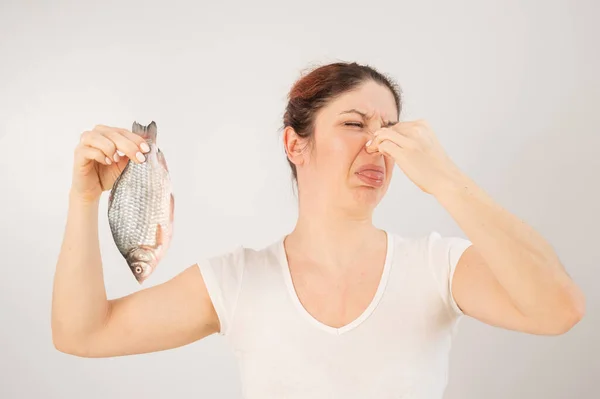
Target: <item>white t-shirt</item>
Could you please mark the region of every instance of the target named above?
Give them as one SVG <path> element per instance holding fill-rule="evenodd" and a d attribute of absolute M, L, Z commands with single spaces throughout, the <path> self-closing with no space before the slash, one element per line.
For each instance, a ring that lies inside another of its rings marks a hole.
<path fill-rule="evenodd" d="M 283 237 L 259 250 L 240 246 L 229 252 L 202 260 L 199 265 L 222 327 L 220 334 L 228 340 L 238 361 L 244 397 L 248 399 L 295 398 L 327 399 L 348 398 L 441 399 L 447 383 L 448 356 L 456 324 L 462 313 L 451 295 L 450 285 L 458 259 L 471 242 L 458 237 L 443 237 L 436 232 L 410 239 L 386 231 L 388 240 L 386 259 L 380 284 L 371 303 L 359 317 L 342 328 L 333 328 L 316 320 L 304 309 L 294 290 L 283 246 Z"/>

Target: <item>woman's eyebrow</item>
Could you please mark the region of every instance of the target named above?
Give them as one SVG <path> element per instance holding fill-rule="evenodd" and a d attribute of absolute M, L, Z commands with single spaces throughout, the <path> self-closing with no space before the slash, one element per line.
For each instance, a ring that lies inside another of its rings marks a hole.
<path fill-rule="evenodd" d="M 359 111 L 355 109 L 351 109 L 349 110 L 343 111 L 339 114 L 355 113 L 360 115 L 364 118 L 367 118 L 367 114 L 363 112 Z M 398 123 L 398 121 L 384 121 L 384 125 L 387 127 L 392 126 Z"/>
<path fill-rule="evenodd" d="M 367 116 L 366 113 L 361 112 L 355 109 L 351 109 L 349 110 L 343 111 L 339 114 L 352 113 L 356 113 L 360 115 L 364 118 L 368 117 Z"/>

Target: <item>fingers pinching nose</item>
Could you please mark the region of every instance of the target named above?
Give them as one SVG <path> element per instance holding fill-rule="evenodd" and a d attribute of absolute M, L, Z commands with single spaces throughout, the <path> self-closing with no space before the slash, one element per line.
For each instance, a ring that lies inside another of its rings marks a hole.
<path fill-rule="evenodd" d="M 376 153 L 377 151 L 377 149 L 371 147 L 373 143 L 373 139 L 369 139 L 365 144 L 365 148 L 367 153 L 371 154 L 372 153 Z"/>

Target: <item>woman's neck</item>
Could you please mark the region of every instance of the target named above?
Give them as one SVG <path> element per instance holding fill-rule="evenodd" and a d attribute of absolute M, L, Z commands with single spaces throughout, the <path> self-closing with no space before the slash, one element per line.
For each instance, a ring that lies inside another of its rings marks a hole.
<path fill-rule="evenodd" d="M 287 237 L 286 244 L 293 252 L 299 254 L 311 262 L 329 267 L 333 270 L 345 268 L 360 258 L 360 254 L 368 253 L 380 247 L 385 232 L 373 226 L 370 215 L 362 217 L 351 216 L 338 208 L 332 207 L 325 212 L 306 211 L 301 208 L 295 228 Z"/>

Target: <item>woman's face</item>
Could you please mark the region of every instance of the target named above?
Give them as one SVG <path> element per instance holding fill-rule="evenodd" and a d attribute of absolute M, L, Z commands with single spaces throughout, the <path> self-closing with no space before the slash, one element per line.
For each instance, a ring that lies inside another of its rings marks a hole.
<path fill-rule="evenodd" d="M 314 145 L 302 154 L 302 161 L 298 167 L 298 180 L 301 189 L 330 203 L 362 213 L 366 210 L 370 212 L 379 202 L 387 190 L 391 178 L 394 165 L 394 160 L 379 153 L 367 153 L 365 145 L 372 138 L 375 131 L 398 121 L 395 99 L 388 88 L 372 81 L 368 81 L 356 89 L 333 100 L 317 114 L 315 122 Z"/>

